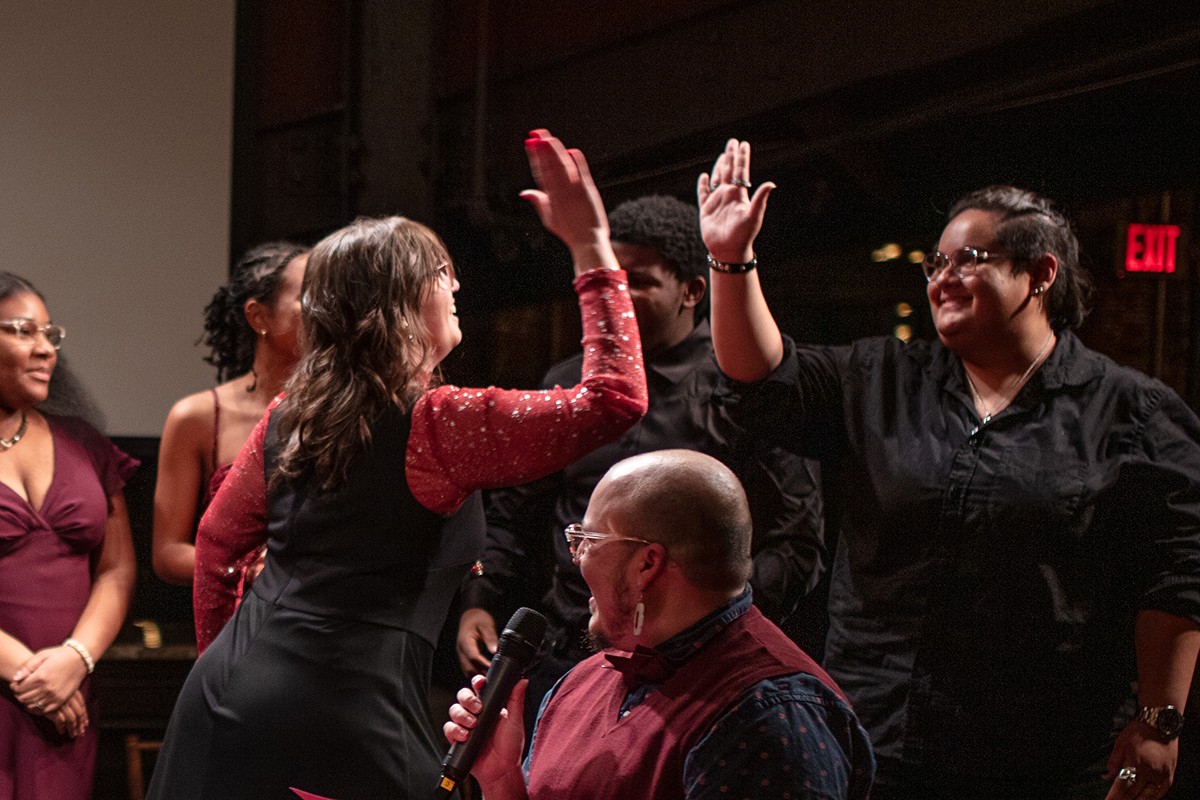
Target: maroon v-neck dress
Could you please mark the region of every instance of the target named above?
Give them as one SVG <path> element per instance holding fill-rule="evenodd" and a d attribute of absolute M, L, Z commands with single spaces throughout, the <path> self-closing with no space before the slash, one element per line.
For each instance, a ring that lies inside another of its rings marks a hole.
<path fill-rule="evenodd" d="M 54 476 L 41 507 L 37 510 L 7 485 L 0 483 L 0 628 L 35 651 L 60 644 L 70 636 L 88 600 L 91 587 L 91 560 L 103 543 L 110 497 L 120 491 L 139 463 L 116 448 L 93 427 L 75 418 L 49 418 L 54 448 Z M 12 694 L 6 682 L 0 681 L 0 800 L 72 799 L 86 800 L 91 794 L 96 742 L 95 717 L 88 711 L 92 724 L 75 740 L 59 734 L 47 719 L 29 714 Z M 81 688 L 86 699 L 90 682 L 86 678 Z"/>

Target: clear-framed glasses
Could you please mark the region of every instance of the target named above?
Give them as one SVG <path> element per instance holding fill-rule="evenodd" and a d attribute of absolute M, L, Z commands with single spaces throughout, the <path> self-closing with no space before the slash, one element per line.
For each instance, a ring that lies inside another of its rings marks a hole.
<path fill-rule="evenodd" d="M 1008 257 L 1007 255 L 969 247 L 964 247 L 946 254 L 935 251 L 926 255 L 922 262 L 923 271 L 928 281 L 932 282 L 937 275 L 945 268 L 950 267 L 956 276 L 960 278 L 974 274 L 979 264 Z"/>
<path fill-rule="evenodd" d="M 564 532 L 572 558 L 578 559 L 585 542 L 593 541 L 598 542 L 614 540 L 636 542 L 646 544 L 653 544 L 650 541 L 632 537 L 627 537 L 611 534 L 588 531 L 578 524 L 571 524 L 566 527 Z"/>
<path fill-rule="evenodd" d="M 39 326 L 32 320 L 27 318 L 19 318 L 7 320 L 0 320 L 0 329 L 10 331 L 21 344 L 31 344 L 35 341 L 37 334 L 41 333 L 52 347 L 59 349 L 65 337 L 65 331 L 61 326 L 50 324 Z"/>

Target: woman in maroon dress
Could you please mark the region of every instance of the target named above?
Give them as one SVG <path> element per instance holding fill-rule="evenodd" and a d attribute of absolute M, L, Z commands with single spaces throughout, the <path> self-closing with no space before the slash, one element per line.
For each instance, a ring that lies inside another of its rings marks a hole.
<path fill-rule="evenodd" d="M 121 487 L 137 465 L 84 420 L 40 414 L 36 407 L 47 400 L 64 329 L 51 323 L 41 296 L 25 279 L 0 271 L 0 679 L 0 800 L 90 798 L 96 744 L 94 728 L 89 725 L 88 675 L 120 629 L 132 592 L 137 567 Z"/>
<path fill-rule="evenodd" d="M 360 220 L 314 246 L 303 289 L 302 336 L 307 347 L 281 403 L 257 427 L 201 522 L 197 540 L 195 596 L 198 640 L 204 650 L 179 697 L 155 768 L 150 798 L 289 798 L 289 785 L 340 800 L 432 797 L 443 749 L 427 706 L 433 650 L 455 591 L 482 548 L 484 527 L 477 489 L 527 481 L 551 473 L 619 435 L 646 412 L 646 387 L 636 323 L 626 279 L 609 245 L 606 215 L 581 155 L 540 130 L 525 145 L 542 191 L 526 193 L 545 224 L 572 249 L 583 320 L 585 360 L 581 385 L 539 392 L 430 386 L 438 364 L 462 339 L 453 299 L 459 284 L 445 246 L 431 230 L 404 218 Z M 265 567 L 234 613 L 237 567 L 265 541 L 268 548 Z"/>

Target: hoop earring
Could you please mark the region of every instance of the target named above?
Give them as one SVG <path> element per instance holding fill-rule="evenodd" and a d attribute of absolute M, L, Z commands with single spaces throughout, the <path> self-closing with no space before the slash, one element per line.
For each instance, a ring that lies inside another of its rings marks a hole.
<path fill-rule="evenodd" d="M 644 621 L 644 604 L 640 598 L 637 604 L 636 604 L 634 616 L 634 624 L 633 635 L 636 636 L 640 635 L 643 629 Z"/>

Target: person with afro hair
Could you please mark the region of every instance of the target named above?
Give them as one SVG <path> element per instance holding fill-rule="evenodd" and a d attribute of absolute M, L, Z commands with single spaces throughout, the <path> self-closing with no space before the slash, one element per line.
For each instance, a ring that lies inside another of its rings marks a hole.
<path fill-rule="evenodd" d="M 593 489 L 611 466 L 632 455 L 669 449 L 691 449 L 711 455 L 730 467 L 747 490 L 754 524 L 752 587 L 756 604 L 773 623 L 783 623 L 804 595 L 816 585 L 824 566 L 823 513 L 817 464 L 752 438 L 729 420 L 718 392 L 719 379 L 707 316 L 707 253 L 700 235 L 697 207 L 669 196 L 647 196 L 621 203 L 609 213 L 610 237 L 616 257 L 626 271 L 643 347 L 649 394 L 649 410 L 645 417 L 616 441 L 598 449 L 559 472 L 537 482 L 490 492 L 487 502 L 487 540 L 481 561 L 464 583 L 457 643 L 460 665 L 468 676 L 485 672 L 498 646 L 496 622 L 518 605 L 513 596 L 538 578 L 531 571 L 547 567 L 535 557 L 553 547 L 553 577 L 543 604 L 549 625 L 541 655 L 529 670 L 525 731 L 529 732 L 543 695 L 563 674 L 589 654 L 586 639 L 589 591 L 563 537 L 564 527 L 581 521 Z M 582 353 L 549 369 L 541 387 L 578 384 Z"/>

